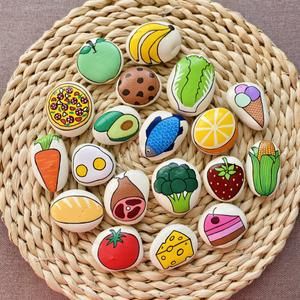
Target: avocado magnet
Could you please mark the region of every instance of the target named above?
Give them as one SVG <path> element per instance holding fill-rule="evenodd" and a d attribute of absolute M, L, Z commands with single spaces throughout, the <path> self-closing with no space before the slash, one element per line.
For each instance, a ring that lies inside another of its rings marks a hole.
<path fill-rule="evenodd" d="M 137 111 L 133 108 L 124 105 L 120 105 L 110 109 L 103 114 L 98 116 L 93 126 L 93 136 L 99 143 L 107 145 L 116 145 L 128 141 L 136 136 L 140 129 L 141 125 L 141 119 Z"/>

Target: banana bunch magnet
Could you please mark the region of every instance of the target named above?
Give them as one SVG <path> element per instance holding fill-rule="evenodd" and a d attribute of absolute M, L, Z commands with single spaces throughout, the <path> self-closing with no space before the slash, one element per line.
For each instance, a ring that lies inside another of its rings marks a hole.
<path fill-rule="evenodd" d="M 149 65 L 153 64 L 157 64 L 169 61 L 175 57 L 178 53 L 181 47 L 181 36 L 179 32 L 176 27 L 168 23 L 162 22 L 149 22 L 151 23 L 146 23 L 136 28 L 129 36 L 126 45 L 127 52 L 130 58 L 135 62 L 141 64 Z"/>

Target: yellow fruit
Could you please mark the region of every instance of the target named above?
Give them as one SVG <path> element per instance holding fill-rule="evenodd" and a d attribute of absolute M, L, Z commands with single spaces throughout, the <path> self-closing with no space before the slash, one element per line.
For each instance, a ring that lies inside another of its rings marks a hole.
<path fill-rule="evenodd" d="M 143 61 L 149 64 L 151 63 L 151 60 L 155 61 L 155 62 L 160 64 L 161 60 L 158 53 L 158 47 L 161 40 L 168 34 L 170 30 L 166 29 L 167 30 L 161 30 L 155 31 L 148 35 L 144 41 L 143 42 L 140 49 L 141 57 Z"/>
<path fill-rule="evenodd" d="M 215 108 L 209 110 L 205 112 L 196 119 L 193 126 L 192 134 L 193 140 L 196 146 L 201 150 L 206 153 L 211 154 L 219 154 L 227 151 L 232 148 L 237 138 L 237 125 L 234 116 L 230 111 L 225 108 Z"/>
<path fill-rule="evenodd" d="M 160 64 L 161 60 L 158 54 L 158 47 L 160 42 L 172 29 L 167 25 L 162 24 L 158 23 L 146 23 L 138 28 L 133 34 L 130 38 L 128 46 L 129 53 L 134 61 L 139 62 L 140 59 L 145 63 L 149 64 L 153 61 Z"/>

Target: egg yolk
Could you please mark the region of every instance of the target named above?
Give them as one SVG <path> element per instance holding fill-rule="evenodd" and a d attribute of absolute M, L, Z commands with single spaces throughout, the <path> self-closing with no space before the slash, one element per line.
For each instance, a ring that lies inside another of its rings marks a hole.
<path fill-rule="evenodd" d="M 97 170 L 103 170 L 106 166 L 106 162 L 103 158 L 99 158 L 99 157 L 95 159 L 93 163 L 94 168 Z"/>
<path fill-rule="evenodd" d="M 87 171 L 88 171 L 86 166 L 82 164 L 80 166 L 79 164 L 76 168 L 76 172 L 79 177 L 85 177 L 87 173 Z"/>

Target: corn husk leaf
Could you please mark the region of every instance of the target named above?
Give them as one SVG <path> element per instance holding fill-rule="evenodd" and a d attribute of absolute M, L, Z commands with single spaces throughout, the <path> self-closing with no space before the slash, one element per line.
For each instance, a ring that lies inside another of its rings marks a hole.
<path fill-rule="evenodd" d="M 278 150 L 277 150 L 274 157 L 274 163 L 272 167 L 271 178 L 271 183 L 270 187 L 271 193 L 273 193 L 276 187 L 277 183 L 277 179 L 280 166 L 280 154 Z"/>
<path fill-rule="evenodd" d="M 249 152 L 250 157 L 252 162 L 252 170 L 253 184 L 255 189 L 258 194 L 262 194 L 262 190 L 260 178 L 260 164 L 257 157 L 254 153 Z"/>
<path fill-rule="evenodd" d="M 272 168 L 274 163 L 272 158 L 271 155 L 262 155 L 260 162 L 260 177 L 262 193 L 261 195 L 262 195 L 266 196 L 270 194 L 271 186 L 271 182 Z"/>

